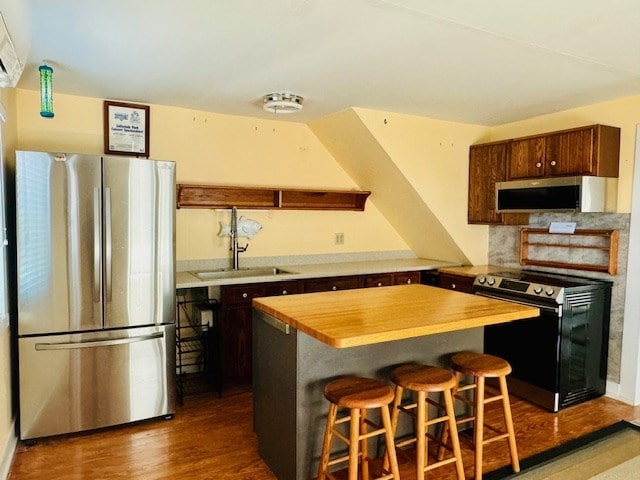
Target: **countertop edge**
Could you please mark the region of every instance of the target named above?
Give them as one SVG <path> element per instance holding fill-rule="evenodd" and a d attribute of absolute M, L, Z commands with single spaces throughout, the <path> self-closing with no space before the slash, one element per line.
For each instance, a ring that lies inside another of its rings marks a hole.
<path fill-rule="evenodd" d="M 296 273 L 289 273 L 265 276 L 251 276 L 236 278 L 201 280 L 191 273 L 186 271 L 176 273 L 176 289 L 194 288 L 215 286 L 274 282 L 300 280 L 319 278 L 358 275 L 366 275 L 410 271 L 435 270 L 441 268 L 459 266 L 459 263 L 428 259 L 418 258 L 414 259 L 380 260 L 316 264 L 284 265 L 275 267 Z"/>

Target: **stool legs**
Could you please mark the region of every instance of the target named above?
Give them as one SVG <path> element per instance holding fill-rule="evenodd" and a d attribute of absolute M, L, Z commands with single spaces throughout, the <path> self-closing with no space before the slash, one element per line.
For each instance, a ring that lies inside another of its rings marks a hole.
<path fill-rule="evenodd" d="M 338 409 L 337 405 L 330 403 L 327 418 L 323 443 L 322 454 L 321 454 L 319 471 L 317 480 L 325 480 L 329 463 L 330 451 L 330 447 Z"/>
<path fill-rule="evenodd" d="M 454 395 L 461 390 L 471 390 L 472 396 L 473 416 L 460 419 L 457 423 L 473 421 L 474 449 L 474 480 L 482 480 L 483 454 L 483 448 L 486 443 L 504 438 L 508 439 L 508 444 L 512 468 L 515 473 L 520 471 L 515 434 L 512 417 L 506 377 L 498 376 L 500 394 L 496 396 L 485 399 L 485 376 L 474 376 L 472 385 L 467 386 L 463 389 L 459 388 L 459 383 L 462 376 L 460 372 L 456 372 L 458 384 L 454 390 Z M 501 400 L 506 433 L 502 433 L 487 440 L 484 439 L 485 409 L 485 404 L 498 399 Z M 444 428 L 441 437 L 443 443 L 447 442 L 449 436 L 453 437 L 453 433 L 457 431 L 448 423 Z M 438 452 L 438 458 L 442 459 L 444 452 L 441 446 Z"/>
<path fill-rule="evenodd" d="M 361 464 L 362 480 L 369 480 L 370 476 L 368 461 L 368 439 L 377 433 L 375 432 L 367 432 L 367 409 L 351 408 L 349 415 L 349 425 L 348 480 L 358 480 L 359 463 Z M 381 406 L 380 411 L 385 440 L 386 452 L 384 470 L 391 472 L 378 478 L 399 480 L 400 476 L 395 449 L 391 419 L 388 406 Z M 328 466 L 348 459 L 345 457 L 330 462 L 331 443 L 336 425 L 345 419 L 337 420 L 338 405 L 330 403 L 327 419 L 319 470 L 317 480 L 325 480 L 328 476 Z M 339 437 L 343 436 L 338 433 Z"/>
<path fill-rule="evenodd" d="M 482 376 L 476 379 L 475 404 L 474 447 L 475 445 L 474 480 L 479 480 L 482 478 L 483 456 L 483 442 L 484 420 L 484 392 L 485 380 Z"/>
<path fill-rule="evenodd" d="M 416 480 L 425 480 L 425 472 L 455 460 L 456 475 L 459 480 L 465 480 L 464 468 L 457 430 L 453 401 L 452 391 L 446 388 L 443 392 L 445 416 L 429 421 L 427 408 L 429 403 L 426 391 L 416 391 L 417 400 L 415 404 L 416 456 Z M 428 466 L 428 434 L 427 429 L 429 425 L 445 421 L 450 431 L 451 448 L 454 459 L 444 460 L 444 447 L 442 451 L 442 455 L 435 464 Z M 404 388 L 397 384 L 391 419 L 391 425 L 394 436 L 397 431 L 400 409 L 411 408 L 411 406 L 401 407 Z M 384 467 L 388 465 L 389 459 L 385 456 Z M 403 446 L 411 441 L 399 443 Z"/>
<path fill-rule="evenodd" d="M 360 435 L 359 432 L 361 427 L 360 422 L 360 410 L 355 408 L 350 410 L 350 427 L 349 450 L 348 480 L 357 480 L 358 474 L 358 466 L 359 456 L 358 452 Z M 363 465 L 366 461 L 363 455 Z M 369 480 L 367 476 L 363 480 Z M 366 443 L 366 439 L 362 441 Z"/>
<path fill-rule="evenodd" d="M 504 419 L 508 435 L 509 447 L 513 471 L 517 473 L 520 469 L 519 461 L 516 444 L 515 431 L 513 424 L 509 398 L 506 377 L 499 377 L 499 381 L 502 398 L 504 415 Z"/>

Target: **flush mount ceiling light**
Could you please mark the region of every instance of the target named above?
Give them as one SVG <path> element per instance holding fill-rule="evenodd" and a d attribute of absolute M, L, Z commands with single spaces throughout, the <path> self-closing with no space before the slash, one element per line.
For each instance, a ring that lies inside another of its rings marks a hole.
<path fill-rule="evenodd" d="M 303 97 L 290 93 L 271 93 L 263 97 L 263 109 L 272 113 L 279 114 L 287 114 L 294 113 L 302 109 L 302 105 Z"/>

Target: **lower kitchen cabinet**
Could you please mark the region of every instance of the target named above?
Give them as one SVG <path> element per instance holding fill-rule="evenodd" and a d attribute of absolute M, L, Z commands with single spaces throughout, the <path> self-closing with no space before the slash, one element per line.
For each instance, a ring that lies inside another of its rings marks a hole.
<path fill-rule="evenodd" d="M 284 281 L 259 284 L 228 285 L 221 287 L 221 301 L 222 307 L 218 341 L 214 348 L 219 348 L 220 358 L 220 370 L 222 385 L 239 384 L 247 384 L 251 382 L 252 374 L 252 299 L 258 297 L 282 295 L 302 293 L 303 289 L 302 281 Z"/>
<path fill-rule="evenodd" d="M 366 275 L 356 275 L 287 281 L 220 286 L 221 315 L 219 326 L 219 334 L 215 345 L 210 346 L 212 350 L 219 352 L 221 384 L 223 388 L 229 385 L 250 384 L 252 376 L 252 299 L 258 297 L 342 290 L 359 288 L 420 283 L 421 271 L 411 271 Z"/>

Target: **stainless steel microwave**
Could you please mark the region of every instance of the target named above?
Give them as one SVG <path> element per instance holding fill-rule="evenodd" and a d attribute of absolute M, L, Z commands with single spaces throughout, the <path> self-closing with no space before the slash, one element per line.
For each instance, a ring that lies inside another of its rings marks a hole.
<path fill-rule="evenodd" d="M 602 212 L 607 211 L 607 188 L 617 188 L 617 179 L 591 176 L 573 176 L 571 177 L 560 177 L 509 181 L 496 183 L 496 208 L 498 212 L 530 212 L 553 211 L 593 212 Z M 611 196 L 615 199 L 615 192 Z"/>

